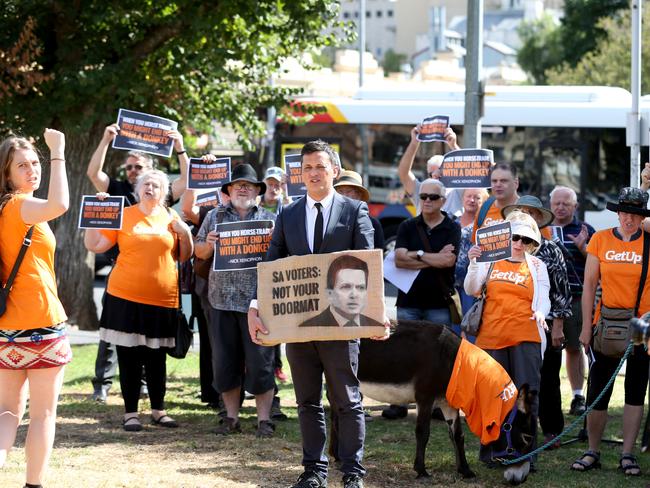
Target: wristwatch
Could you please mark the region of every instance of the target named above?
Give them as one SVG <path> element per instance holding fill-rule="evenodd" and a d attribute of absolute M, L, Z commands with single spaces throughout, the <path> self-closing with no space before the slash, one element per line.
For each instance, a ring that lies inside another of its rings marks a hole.
<path fill-rule="evenodd" d="M 416 258 L 419 262 L 421 260 L 424 255 L 425 254 L 423 250 L 418 250 L 416 253 Z"/>

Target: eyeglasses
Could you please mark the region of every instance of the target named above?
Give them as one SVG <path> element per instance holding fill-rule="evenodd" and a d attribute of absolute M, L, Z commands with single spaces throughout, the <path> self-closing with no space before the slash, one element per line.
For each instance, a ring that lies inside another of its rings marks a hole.
<path fill-rule="evenodd" d="M 133 164 L 129 164 L 125 166 L 126 171 L 132 171 L 130 170 L 135 169 L 138 171 L 142 170 L 144 168 L 143 166 L 138 164 L 132 165 Z"/>
<path fill-rule="evenodd" d="M 238 191 L 243 190 L 247 191 L 251 191 L 255 189 L 256 187 L 252 185 L 248 184 L 232 184 L 231 186 L 233 190 Z"/>
<path fill-rule="evenodd" d="M 512 237 L 512 242 L 516 242 L 520 240 L 522 241 L 524 245 L 529 245 L 536 242 L 534 240 L 528 237 L 519 235 L 517 234 L 513 234 Z"/>
<path fill-rule="evenodd" d="M 424 201 L 428 200 L 435 201 L 439 200 L 439 199 L 443 198 L 443 196 L 438 194 L 431 194 L 421 193 L 420 195 L 419 193 L 419 198 Z"/>

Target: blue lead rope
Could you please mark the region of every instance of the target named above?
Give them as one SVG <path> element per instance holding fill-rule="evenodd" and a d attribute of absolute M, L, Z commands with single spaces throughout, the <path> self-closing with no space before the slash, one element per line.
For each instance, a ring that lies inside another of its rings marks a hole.
<path fill-rule="evenodd" d="M 613 383 L 624 363 L 627 359 L 633 348 L 634 344 L 630 342 L 614 373 L 598 396 L 579 418 L 576 419 L 558 435 L 528 454 L 523 455 L 515 459 L 502 461 L 502 465 L 510 465 L 519 463 L 545 450 L 575 428 L 578 424 L 582 422 L 587 415 L 592 411 L 595 404 L 598 403 L 605 393 Z"/>

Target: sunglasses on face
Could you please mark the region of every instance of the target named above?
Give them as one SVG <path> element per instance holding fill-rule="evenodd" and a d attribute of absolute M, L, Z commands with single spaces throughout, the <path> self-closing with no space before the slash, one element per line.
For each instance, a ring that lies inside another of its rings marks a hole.
<path fill-rule="evenodd" d="M 143 166 L 138 164 L 132 165 L 133 164 L 129 164 L 125 166 L 126 171 L 130 171 L 133 169 L 137 170 L 138 171 L 142 170 L 144 168 Z"/>
<path fill-rule="evenodd" d="M 420 195 L 419 193 L 419 198 L 424 201 L 428 200 L 435 201 L 439 200 L 439 199 L 443 198 L 441 195 L 437 194 L 431 194 L 421 193 Z"/>
<path fill-rule="evenodd" d="M 534 240 L 528 237 L 519 235 L 517 234 L 513 234 L 512 237 L 512 242 L 516 242 L 520 240 L 522 241 L 524 245 L 529 245 L 535 242 Z"/>
<path fill-rule="evenodd" d="M 252 185 L 246 184 L 233 184 L 232 187 L 233 190 L 238 191 L 242 190 L 247 191 L 251 191 L 255 189 L 256 187 Z"/>

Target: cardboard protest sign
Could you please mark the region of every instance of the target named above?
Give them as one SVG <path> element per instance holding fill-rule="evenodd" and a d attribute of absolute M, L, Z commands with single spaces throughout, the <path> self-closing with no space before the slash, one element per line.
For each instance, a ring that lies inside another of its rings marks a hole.
<path fill-rule="evenodd" d="M 171 120 L 156 116 L 123 109 L 119 109 L 117 123 L 120 127 L 120 131 L 113 141 L 112 147 L 116 149 L 131 150 L 135 150 L 166 157 L 170 157 L 172 152 L 173 140 L 165 135 L 166 131 L 177 129 L 178 123 Z"/>
<path fill-rule="evenodd" d="M 447 116 L 437 115 L 423 119 L 416 139 L 421 142 L 445 142 L 444 132 L 449 126 L 449 117 Z"/>
<path fill-rule="evenodd" d="M 285 156 L 284 161 L 286 173 L 288 178 L 287 185 L 288 197 L 299 197 L 306 194 L 306 187 L 302 180 L 302 175 L 301 158 L 300 154 L 291 154 Z"/>
<path fill-rule="evenodd" d="M 440 169 L 441 173 L 440 181 L 448 188 L 488 188 L 491 186 L 490 175 L 491 168 L 493 161 L 493 151 L 484 149 L 462 149 L 448 152 L 445 155 Z"/>
<path fill-rule="evenodd" d="M 220 203 L 220 188 L 216 190 L 211 190 L 197 195 L 196 201 L 196 205 L 200 207 L 206 206 L 217 207 Z"/>
<path fill-rule="evenodd" d="M 271 220 L 228 222 L 216 225 L 216 230 L 219 234 L 215 247 L 213 266 L 213 271 L 225 271 L 255 268 L 265 257 L 270 243 L 273 224 Z"/>
<path fill-rule="evenodd" d="M 201 158 L 190 158 L 187 184 L 187 188 L 192 189 L 214 189 L 219 188 L 225 183 L 231 180 L 231 158 L 226 157 L 224 158 L 219 158 L 212 162 L 207 163 Z"/>
<path fill-rule="evenodd" d="M 323 254 L 312 254 L 301 256 L 293 256 L 271 262 L 263 262 L 258 265 L 258 304 L 260 318 L 269 331 L 268 335 L 257 335 L 267 345 L 291 342 L 303 342 L 317 340 L 340 340 L 364 337 L 382 336 L 384 332 L 383 320 L 385 315 L 382 250 L 363 250 Z"/>
<path fill-rule="evenodd" d="M 511 223 L 508 221 L 479 229 L 476 234 L 477 245 L 481 247 L 482 252 L 481 256 L 477 258 L 477 262 L 494 262 L 510 258 L 512 254 L 511 241 Z"/>
<path fill-rule="evenodd" d="M 81 229 L 114 229 L 119 230 L 122 226 L 122 218 L 125 199 L 123 196 L 110 196 L 102 200 L 93 195 L 84 195 L 82 198 L 78 227 Z"/>

